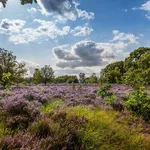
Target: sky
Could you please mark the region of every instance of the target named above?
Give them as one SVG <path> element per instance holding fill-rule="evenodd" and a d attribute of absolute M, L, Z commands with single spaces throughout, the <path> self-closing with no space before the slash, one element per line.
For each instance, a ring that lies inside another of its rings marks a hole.
<path fill-rule="evenodd" d="M 139 47 L 150 47 L 150 0 L 38 0 L 38 4 L 29 4 L 22 6 L 19 0 L 9 0 L 5 9 L 0 3 L 0 47 L 13 52 L 17 56 L 17 60 L 26 64 L 28 71 L 27 75 L 30 76 L 33 74 L 35 68 L 39 68 L 45 65 L 50 65 L 55 71 L 55 75 L 77 75 L 81 72 L 91 75 L 93 73 L 99 74 L 101 69 L 110 63 L 121 60 L 124 60 L 131 52 Z"/>

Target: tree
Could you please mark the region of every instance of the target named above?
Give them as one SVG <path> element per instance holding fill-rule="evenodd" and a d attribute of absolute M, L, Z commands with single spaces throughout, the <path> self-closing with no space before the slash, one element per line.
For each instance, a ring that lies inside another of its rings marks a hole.
<path fill-rule="evenodd" d="M 50 65 L 45 65 L 42 69 L 41 67 L 40 74 L 41 72 L 42 82 L 46 85 L 49 81 L 51 84 L 53 77 L 54 79 L 54 72 L 52 68 L 51 69 Z"/>
<path fill-rule="evenodd" d="M 21 81 L 23 80 L 25 72 L 26 72 L 25 65 L 25 64 L 17 62 L 16 60 L 16 56 L 13 55 L 13 53 L 7 50 L 3 49 L 0 48 L 0 78 L 1 84 L 5 87 L 7 85 L 11 85 L 13 83 L 17 83 L 17 84 Z M 5 82 L 3 82 L 4 80 L 2 79 L 6 79 L 5 80 Z M 9 80 L 6 80 L 7 79 L 9 78 Z"/>
<path fill-rule="evenodd" d="M 79 82 L 81 83 L 85 83 L 85 78 L 86 80 L 85 73 L 80 73 L 79 76 Z"/>
<path fill-rule="evenodd" d="M 33 2 L 37 3 L 37 0 L 20 0 L 20 2 L 22 5 L 26 4 L 30 4 L 28 3 L 32 4 Z M 9 1 L 7 0 L 0 0 L 1 4 L 2 2 L 3 7 L 6 7 L 7 2 Z"/>
<path fill-rule="evenodd" d="M 88 83 L 93 84 L 94 83 L 98 83 L 98 79 L 95 73 L 93 73 L 89 78 Z"/>
<path fill-rule="evenodd" d="M 40 70 L 36 68 L 33 75 L 33 82 L 37 84 L 42 83 L 42 78 L 41 71 Z"/>
<path fill-rule="evenodd" d="M 149 77 L 150 73 L 150 48 L 145 47 L 141 47 L 137 49 L 130 53 L 130 56 L 128 57 L 123 61 L 116 62 L 108 65 L 101 71 L 100 80 L 101 84 L 102 82 L 115 83 L 122 83 L 134 86 L 146 85 L 146 86 L 150 85 L 150 80 L 149 82 L 150 76 Z"/>
<path fill-rule="evenodd" d="M 100 80 L 101 84 L 102 82 L 104 83 L 108 82 L 109 83 L 120 83 L 121 81 L 121 76 L 125 73 L 124 66 L 124 62 L 122 61 L 117 61 L 119 62 L 115 62 L 108 65 L 103 69 L 101 70 L 100 75 Z"/>

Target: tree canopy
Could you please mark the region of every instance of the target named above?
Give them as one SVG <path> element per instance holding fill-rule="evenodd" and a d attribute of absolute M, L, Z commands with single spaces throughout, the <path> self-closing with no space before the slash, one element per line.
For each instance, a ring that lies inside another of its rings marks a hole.
<path fill-rule="evenodd" d="M 37 3 L 37 0 L 20 0 L 20 2 L 22 5 L 27 4 L 32 4 L 33 2 Z M 6 7 L 6 5 L 8 1 L 9 0 L 0 0 L 1 4 L 2 2 L 3 7 Z"/>
<path fill-rule="evenodd" d="M 9 84 L 9 85 L 13 83 L 19 83 L 23 78 L 26 71 L 25 66 L 25 64 L 17 62 L 16 58 L 17 57 L 13 55 L 13 53 L 7 50 L 3 49 L 0 48 L 0 82 L 1 82 L 0 84 L 4 86 L 4 87 Z"/>
<path fill-rule="evenodd" d="M 128 57 L 123 61 L 121 61 L 110 64 L 107 66 L 101 71 L 100 80 L 104 82 L 115 83 L 122 83 L 135 86 L 136 85 L 150 85 L 150 48 L 145 47 L 141 47 L 137 49 L 130 53 L 130 56 Z"/>

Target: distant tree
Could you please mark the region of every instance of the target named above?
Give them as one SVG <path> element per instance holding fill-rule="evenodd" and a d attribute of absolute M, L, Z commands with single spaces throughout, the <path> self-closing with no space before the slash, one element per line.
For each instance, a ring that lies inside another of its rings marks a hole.
<path fill-rule="evenodd" d="M 18 83 L 17 84 L 21 82 L 22 80 L 23 82 L 24 75 L 26 71 L 25 66 L 25 64 L 17 62 L 16 58 L 17 57 L 13 55 L 13 53 L 7 50 L 3 49 L 0 48 L 0 80 L 1 86 L 2 84 L 5 88 L 5 86 L 10 85 L 14 83 Z"/>
<path fill-rule="evenodd" d="M 36 68 L 33 75 L 33 82 L 37 84 L 42 83 L 42 77 L 40 69 L 38 69 Z"/>
<path fill-rule="evenodd" d="M 23 5 L 26 4 L 30 4 L 28 3 L 32 4 L 33 2 L 37 3 L 37 0 L 20 0 L 20 3 Z M 6 7 L 6 5 L 8 1 L 9 0 L 0 0 L 1 4 L 2 2 L 3 7 Z M 18 0 L 18 1 L 19 1 L 19 0 Z"/>
<path fill-rule="evenodd" d="M 98 83 L 98 78 L 94 72 L 89 78 L 88 83 L 93 84 L 94 83 Z"/>
<path fill-rule="evenodd" d="M 54 72 L 52 68 L 51 69 L 50 65 L 45 65 L 42 69 L 41 67 L 40 74 L 41 72 L 42 82 L 46 85 L 47 83 L 51 83 L 54 77 Z"/>
<path fill-rule="evenodd" d="M 86 77 L 85 78 L 85 73 L 80 73 L 79 76 L 79 82 L 81 83 L 85 83 Z"/>
<path fill-rule="evenodd" d="M 70 76 L 72 75 L 68 76 L 70 75 L 66 75 L 64 76 L 59 76 L 54 79 L 54 83 L 78 83 L 79 82 L 77 76 Z"/>
<path fill-rule="evenodd" d="M 24 83 L 26 85 L 31 85 L 33 82 L 33 77 L 25 77 L 24 80 L 23 84 Z"/>

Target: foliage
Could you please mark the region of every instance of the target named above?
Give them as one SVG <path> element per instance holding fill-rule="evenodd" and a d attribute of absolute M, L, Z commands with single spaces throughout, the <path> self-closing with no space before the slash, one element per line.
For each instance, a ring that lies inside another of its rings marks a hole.
<path fill-rule="evenodd" d="M 37 3 L 37 0 L 20 0 L 20 1 L 22 5 L 30 3 L 31 5 L 33 2 Z M 6 6 L 8 0 L 0 0 L 0 1 L 3 5 L 3 7 L 7 7 Z"/>
<path fill-rule="evenodd" d="M 98 78 L 94 72 L 89 78 L 88 81 L 88 83 L 92 84 L 96 83 L 94 84 L 98 83 Z"/>
<path fill-rule="evenodd" d="M 14 56 L 12 52 L 6 51 L 8 50 L 2 49 L 0 47 L 0 79 L 1 83 L 3 86 L 4 87 L 12 84 L 13 83 L 17 83 L 21 82 L 23 78 L 26 71 L 25 66 L 26 65 L 22 63 L 18 63 L 16 60 L 16 56 Z"/>
<path fill-rule="evenodd" d="M 149 77 L 150 71 L 150 48 L 142 47 L 139 48 L 135 50 L 136 51 L 131 52 L 130 56 L 128 57 L 123 61 L 117 62 L 110 64 L 104 68 L 101 72 L 100 78 L 100 82 L 107 83 L 122 83 L 133 86 L 138 86 L 142 85 L 146 86 L 150 85 L 150 75 Z"/>
<path fill-rule="evenodd" d="M 85 83 L 86 77 L 85 78 L 85 73 L 80 73 L 79 76 L 79 82 L 81 83 Z"/>
<path fill-rule="evenodd" d="M 14 131 L 22 129 L 26 129 L 31 122 L 33 122 L 40 113 L 39 108 L 40 105 L 36 102 L 31 102 L 26 99 L 21 97 L 17 95 L 15 96 L 4 97 L 4 100 L 1 105 L 0 111 L 3 112 L 0 117 L 4 119 L 2 120 L 5 124 L 5 128 L 10 129 L 12 131 Z"/>
<path fill-rule="evenodd" d="M 148 140 L 149 134 L 146 136 L 143 135 L 143 131 L 140 120 L 136 119 L 137 121 L 131 115 L 127 114 L 123 115 L 124 114 L 111 110 L 102 110 L 93 106 L 96 101 L 100 101 L 99 97 L 96 96 L 97 87 L 93 86 L 82 86 L 82 92 L 78 91 L 81 87 L 77 85 L 76 86 L 75 90 L 72 90 L 72 85 L 51 85 L 49 86 L 41 86 L 19 87 L 14 87 L 12 92 L 3 96 L 3 100 L 0 106 L 2 106 L 1 114 L 0 131 L 0 135 L 2 135 L 2 130 L 6 129 L 4 135 L 0 139 L 0 149 L 5 149 L 9 150 L 16 149 L 38 149 L 43 150 L 50 149 L 83 150 L 92 150 L 94 149 L 99 150 L 108 149 L 117 150 L 136 149 L 138 150 L 143 149 L 148 150 L 150 146 Z M 105 97 L 108 103 L 108 104 L 113 106 L 114 102 L 116 103 L 116 99 L 115 95 L 109 95 L 109 94 Z M 106 85 L 107 92 L 110 92 L 110 85 Z M 113 84 L 111 90 L 115 88 Z M 0 90 L 0 95 L 3 94 Z M 90 105 L 88 104 L 90 99 Z M 85 106 L 84 104 L 88 105 L 90 106 Z M 121 87 L 116 86 L 120 89 Z"/>
<path fill-rule="evenodd" d="M 110 64 L 103 69 L 102 70 L 100 74 L 100 82 L 103 83 L 101 82 L 106 83 L 117 83 L 121 82 L 121 77 L 124 73 L 125 71 L 123 65 L 123 61 L 120 61 Z"/>
<path fill-rule="evenodd" d="M 116 118 L 118 118 L 118 112 L 112 111 L 108 111 L 100 110 L 96 108 L 92 109 L 85 106 L 78 106 L 76 107 L 70 108 L 69 113 L 72 114 L 78 114 L 78 116 L 84 116 L 88 119 L 88 123 L 87 128 L 82 140 L 84 141 L 86 150 L 93 150 L 93 149 L 97 150 L 101 150 L 108 149 L 114 150 L 139 149 L 137 150 L 144 149 L 149 149 L 148 145 L 148 141 L 145 141 L 145 139 L 143 139 L 142 134 L 139 133 L 139 128 L 140 124 L 131 128 L 127 126 L 127 123 L 119 124 L 121 123 L 117 122 Z M 122 120 L 124 120 L 124 117 L 122 117 Z"/>
<path fill-rule="evenodd" d="M 46 65 L 40 69 L 35 69 L 34 75 L 33 76 L 33 80 L 36 84 L 40 83 L 44 83 L 46 86 L 47 83 L 51 83 L 54 78 L 54 72 L 52 68 L 51 69 L 50 65 Z"/>
<path fill-rule="evenodd" d="M 102 97 L 103 98 L 107 97 L 108 96 L 112 95 L 111 91 L 110 93 L 109 90 L 111 86 L 110 84 L 107 84 L 103 86 L 100 86 L 97 92 L 97 95 Z"/>
<path fill-rule="evenodd" d="M 42 83 L 42 77 L 41 73 L 39 69 L 35 69 L 33 76 L 33 82 L 37 84 Z"/>
<path fill-rule="evenodd" d="M 138 89 L 138 90 L 133 91 L 130 95 L 129 99 L 125 102 L 125 105 L 129 111 L 133 112 L 135 114 L 142 116 L 145 120 L 150 121 L 150 96 L 147 95 L 146 91 L 142 89 Z"/>

